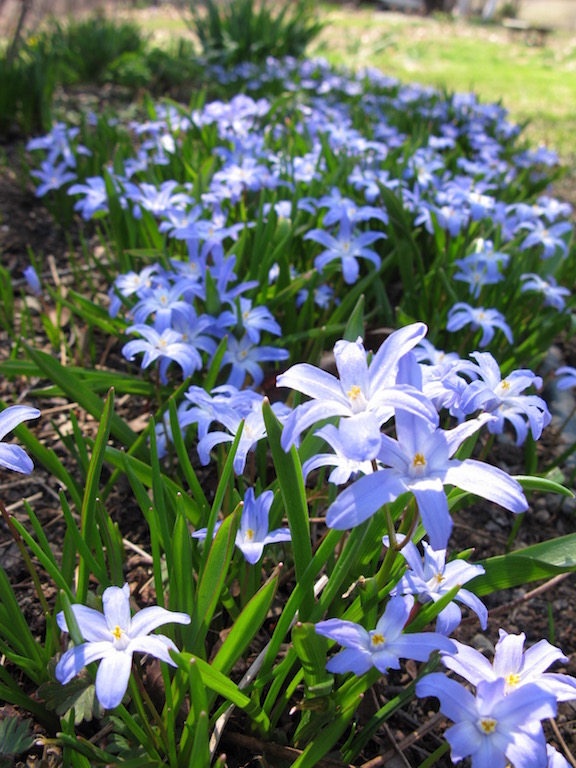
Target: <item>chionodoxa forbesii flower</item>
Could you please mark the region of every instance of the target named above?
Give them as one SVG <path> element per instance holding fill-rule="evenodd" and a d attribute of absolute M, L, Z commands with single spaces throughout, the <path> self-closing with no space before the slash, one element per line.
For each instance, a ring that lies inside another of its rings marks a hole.
<path fill-rule="evenodd" d="M 103 613 L 80 604 L 72 604 L 72 610 L 80 631 L 86 642 L 68 649 L 58 662 L 55 672 L 58 682 L 65 684 L 78 674 L 85 665 L 101 660 L 96 676 L 95 686 L 97 699 L 105 709 L 112 709 L 120 704 L 128 686 L 134 652 L 146 653 L 176 667 L 168 651 L 178 651 L 171 639 L 163 635 L 149 635 L 153 630 L 162 625 L 171 622 L 188 625 L 191 620 L 187 614 L 167 610 L 160 606 L 149 606 L 131 617 L 129 585 L 125 583 L 122 588 L 115 586 L 108 587 L 102 595 Z M 69 632 L 64 612 L 59 612 L 56 617 L 60 630 Z"/>
<path fill-rule="evenodd" d="M 10 470 L 28 474 L 33 470 L 33 462 L 22 448 L 17 445 L 1 442 L 5 436 L 24 421 L 37 418 L 42 414 L 38 409 L 27 406 L 19 405 L 7 407 L 0 415 L 0 466 Z"/>

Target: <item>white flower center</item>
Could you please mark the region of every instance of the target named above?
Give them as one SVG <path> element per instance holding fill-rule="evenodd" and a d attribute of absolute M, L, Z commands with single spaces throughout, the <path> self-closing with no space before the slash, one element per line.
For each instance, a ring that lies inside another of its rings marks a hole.
<path fill-rule="evenodd" d="M 495 730 L 497 726 L 498 721 L 492 718 L 485 717 L 480 719 L 479 724 L 480 728 L 483 733 L 487 735 L 492 734 Z"/>
<path fill-rule="evenodd" d="M 375 631 L 371 633 L 371 638 L 372 650 L 380 650 L 385 643 L 386 639 L 381 633 Z"/>

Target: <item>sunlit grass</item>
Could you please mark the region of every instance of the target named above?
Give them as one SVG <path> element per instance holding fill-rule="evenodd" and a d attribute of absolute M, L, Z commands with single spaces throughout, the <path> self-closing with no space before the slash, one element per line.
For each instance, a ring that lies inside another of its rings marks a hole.
<path fill-rule="evenodd" d="M 567 34 L 557 33 L 550 37 L 545 47 L 530 47 L 521 39 L 510 39 L 508 32 L 500 27 L 408 17 L 363 9 L 334 9 L 329 6 L 322 7 L 330 23 L 310 53 L 323 56 L 333 63 L 345 64 L 351 67 L 374 66 L 404 82 L 413 81 L 449 90 L 462 91 L 475 90 L 483 101 L 499 101 L 510 111 L 512 120 L 522 123 L 529 122 L 526 134 L 534 143 L 544 143 L 555 148 L 565 160 L 576 155 L 576 134 L 574 127 L 573 106 L 576 101 L 576 41 Z"/>

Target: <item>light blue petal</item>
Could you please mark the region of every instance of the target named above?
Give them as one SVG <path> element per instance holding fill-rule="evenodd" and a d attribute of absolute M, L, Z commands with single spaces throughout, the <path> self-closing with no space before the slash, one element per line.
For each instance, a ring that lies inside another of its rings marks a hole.
<path fill-rule="evenodd" d="M 474 758 L 474 768 L 505 768 L 506 762 L 503 752 L 500 763 L 486 765 L 481 757 L 482 743 L 486 737 L 482 736 L 475 724 L 469 720 L 464 720 L 447 729 L 444 735 L 450 746 L 450 754 L 454 764 L 473 754 Z"/>
<path fill-rule="evenodd" d="M 83 638 L 85 640 L 90 642 L 105 641 L 112 642 L 112 637 L 105 618 L 102 613 L 98 611 L 80 604 L 73 604 L 72 610 Z M 59 628 L 63 631 L 69 632 L 65 617 L 64 612 L 59 612 L 56 617 Z"/>
<path fill-rule="evenodd" d="M 282 448 L 286 451 L 295 443 L 302 432 L 309 427 L 319 421 L 335 416 L 350 416 L 352 413 L 349 403 L 344 401 L 343 397 L 339 400 L 334 399 L 326 400 L 315 400 L 307 402 L 297 407 L 290 415 L 286 421 L 281 439 Z"/>
<path fill-rule="evenodd" d="M 356 386 L 360 388 L 365 397 L 368 397 L 369 389 L 369 384 L 368 367 L 366 359 L 366 352 L 361 342 L 361 338 L 355 342 L 343 340 L 337 341 L 334 347 L 334 355 L 336 364 L 340 379 L 340 391 L 346 393 Z"/>
<path fill-rule="evenodd" d="M 401 494 L 408 490 L 404 483 L 397 476 L 394 470 L 383 469 L 372 474 L 361 477 L 343 492 L 328 509 L 326 520 L 328 527 L 342 530 L 354 527 L 363 522 L 376 513 L 378 509 L 387 503 L 394 500 Z"/>
<path fill-rule="evenodd" d="M 395 331 L 385 340 L 373 357 L 369 367 L 369 371 L 371 382 L 371 393 L 377 393 L 380 389 L 388 387 L 396 382 L 399 360 L 402 356 L 415 347 L 422 338 L 426 335 L 427 327 L 424 323 L 415 323 Z"/>
<path fill-rule="evenodd" d="M 55 673 L 56 678 L 61 684 L 66 684 L 82 670 L 86 665 L 103 658 L 110 654 L 117 654 L 111 642 L 102 642 L 96 643 L 88 642 L 68 649 L 63 655 L 56 666 Z"/>
<path fill-rule="evenodd" d="M 30 474 L 34 467 L 33 462 L 20 445 L 13 444 L 0 443 L 0 466 L 10 470 L 26 474 Z"/>
<path fill-rule="evenodd" d="M 537 766 L 547 766 L 548 762 L 546 746 L 546 739 L 542 727 L 540 723 L 530 723 L 515 731 L 512 735 L 511 743 L 506 750 L 506 756 L 511 763 L 516 768 L 534 768 Z"/>
<path fill-rule="evenodd" d="M 352 622 L 338 619 L 329 619 L 329 620 L 318 622 L 315 627 L 315 631 L 319 634 L 334 640 L 343 646 L 366 650 L 370 644 L 370 636 L 366 629 L 359 625 Z"/>
<path fill-rule="evenodd" d="M 325 400 L 339 399 L 344 401 L 342 386 L 336 377 L 321 369 L 306 363 L 302 363 L 293 366 L 284 373 L 278 376 L 276 382 L 278 387 L 287 387 L 300 392 L 314 399 Z"/>
<path fill-rule="evenodd" d="M 476 685 L 483 680 L 492 680 L 496 679 L 496 675 L 491 664 L 483 654 L 471 647 L 458 642 L 454 641 L 457 649 L 457 653 L 442 654 L 442 660 L 444 665 L 474 685 Z"/>
<path fill-rule="evenodd" d="M 112 709 L 120 704 L 127 688 L 132 666 L 132 653 L 125 651 L 116 651 L 103 658 L 98 669 L 95 683 L 96 695 L 100 704 L 106 709 Z"/>
<path fill-rule="evenodd" d="M 372 668 L 373 662 L 371 654 L 366 649 L 349 648 L 341 651 L 329 660 L 326 666 L 327 672 L 343 674 L 341 673 L 352 672 L 359 676 L 364 674 Z"/>
<path fill-rule="evenodd" d="M 412 659 L 416 661 L 427 661 L 432 653 L 437 650 L 448 652 L 454 651 L 454 641 L 437 632 L 425 632 L 418 633 L 404 634 L 390 644 L 390 650 L 396 655 L 401 658 Z"/>
<path fill-rule="evenodd" d="M 151 635 L 147 636 L 141 635 L 131 641 L 125 652 L 130 654 L 137 652 L 148 654 L 173 666 L 177 666 L 169 655 L 169 650 L 178 651 L 178 649 L 172 640 L 163 635 Z"/>
<path fill-rule="evenodd" d="M 505 677 L 512 673 L 519 673 L 523 663 L 523 652 L 526 635 L 523 633 L 517 635 L 500 632 L 500 638 L 495 649 L 495 654 L 493 662 L 494 672 L 498 677 Z"/>
<path fill-rule="evenodd" d="M 242 541 L 236 540 L 236 545 L 242 552 L 247 562 L 252 565 L 256 564 L 262 556 L 265 543 L 256 541 L 250 542 Z"/>
<path fill-rule="evenodd" d="M 449 540 L 452 528 L 452 521 L 449 511 L 446 497 L 441 480 L 430 478 L 426 480 L 420 480 L 411 489 L 417 501 L 423 525 L 427 532 L 432 547 L 436 550 L 445 549 Z"/>
<path fill-rule="evenodd" d="M 21 405 L 10 406 L 0 413 L 0 441 L 11 431 L 24 421 L 37 418 L 41 415 L 40 410 L 32 407 Z"/>
<path fill-rule="evenodd" d="M 445 482 L 493 502 L 515 513 L 526 511 L 529 507 L 520 484 L 504 471 L 476 460 L 467 459 L 461 462 L 451 461 L 445 476 Z"/>
<path fill-rule="evenodd" d="M 139 636 L 147 635 L 155 629 L 167 623 L 189 624 L 191 620 L 189 615 L 185 613 L 170 611 L 160 606 L 150 606 L 135 614 L 132 620 L 130 631 L 130 637 L 132 642 Z"/>
<path fill-rule="evenodd" d="M 470 720 L 475 721 L 478 715 L 475 698 L 466 688 L 454 680 L 449 678 L 444 673 L 432 673 L 422 678 L 416 685 L 416 693 L 419 698 L 435 697 L 439 700 L 442 713 L 455 722 Z"/>
<path fill-rule="evenodd" d="M 460 624 L 462 617 L 461 611 L 459 607 L 455 602 L 451 602 L 437 615 L 436 622 L 436 632 L 448 637 L 456 627 Z"/>
<path fill-rule="evenodd" d="M 289 528 L 280 528 L 270 532 L 265 538 L 264 541 L 265 544 L 282 542 L 291 541 L 291 532 Z"/>
<path fill-rule="evenodd" d="M 558 661 L 567 663 L 568 659 L 559 648 L 552 645 L 546 640 L 541 640 L 528 649 L 524 655 L 523 666 L 522 671 L 524 675 L 531 677 L 537 676 L 543 672 L 554 663 Z"/>
<path fill-rule="evenodd" d="M 400 636 L 407 622 L 414 604 L 414 598 L 411 594 L 407 596 L 397 596 L 393 597 L 388 601 L 383 615 L 378 622 L 376 626 L 376 631 L 384 636 L 388 642 L 393 642 Z"/>
<path fill-rule="evenodd" d="M 126 583 L 122 588 L 114 586 L 107 588 L 104 592 L 102 597 L 104 614 L 108 628 L 113 632 L 116 626 L 126 631 L 130 629 L 131 616 L 130 607 L 130 592 L 129 587 Z"/>

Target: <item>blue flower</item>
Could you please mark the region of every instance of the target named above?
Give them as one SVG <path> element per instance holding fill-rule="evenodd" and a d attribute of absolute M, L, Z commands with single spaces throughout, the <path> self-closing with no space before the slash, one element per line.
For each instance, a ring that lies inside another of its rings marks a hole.
<path fill-rule="evenodd" d="M 555 376 L 560 377 L 556 383 L 557 389 L 567 389 L 576 386 L 576 368 L 569 366 L 562 366 L 555 371 Z"/>
<path fill-rule="evenodd" d="M 424 550 L 424 563 L 422 560 L 419 551 L 413 542 L 403 543 L 404 536 L 397 534 L 397 541 L 403 545 L 399 552 L 405 559 L 409 567 L 394 589 L 396 594 L 412 594 L 418 597 L 419 602 L 437 601 L 455 587 L 464 584 L 484 572 L 484 568 L 479 565 L 471 564 L 459 558 L 446 563 L 446 550 L 435 550 L 425 542 L 422 543 Z M 481 628 L 486 629 L 488 612 L 484 604 L 471 591 L 461 588 L 452 602 L 447 605 L 438 615 L 436 621 L 436 631 L 448 636 L 461 622 L 461 611 L 454 601 L 459 601 L 473 610 L 479 616 Z M 383 539 L 384 546 L 389 546 L 389 540 L 387 536 Z"/>
<path fill-rule="evenodd" d="M 57 190 L 65 184 L 78 178 L 75 173 L 71 172 L 64 161 L 55 166 L 48 160 L 41 162 L 41 169 L 31 171 L 30 174 L 42 182 L 37 188 L 35 193 L 37 197 L 41 197 L 51 190 Z"/>
<path fill-rule="evenodd" d="M 452 458 L 461 443 L 492 418 L 488 415 L 464 423 L 449 431 L 434 427 L 429 421 L 399 410 L 396 415 L 396 430 L 398 441 L 382 433 L 381 446 L 377 458 L 385 467 L 372 474 L 361 477 L 343 492 L 328 509 L 326 520 L 329 527 L 344 529 L 354 527 L 369 518 L 382 506 L 408 491 L 412 492 L 416 499 L 421 517 L 433 548 L 437 550 L 445 548 L 453 526 L 443 485 L 452 485 L 496 503 L 516 513 L 525 511 L 528 506 L 521 487 L 518 482 L 502 470 L 473 459 L 457 460 Z"/>
<path fill-rule="evenodd" d="M 0 465 L 10 470 L 28 474 L 33 470 L 33 462 L 21 447 L 17 445 L 0 442 Z M 10 406 L 0 413 L 0 441 L 10 432 L 16 427 L 24 421 L 31 419 L 38 418 L 41 414 L 40 410 L 27 406 L 18 405 L 14 406 Z"/>
<path fill-rule="evenodd" d="M 325 250 L 314 259 L 314 266 L 321 271 L 329 262 L 340 259 L 344 281 L 348 284 L 352 284 L 357 281 L 359 274 L 359 265 L 356 258 L 365 258 L 372 262 L 376 269 L 380 268 L 381 261 L 380 256 L 374 251 L 366 247 L 387 236 L 381 232 L 369 232 L 354 234 L 351 223 L 347 217 L 343 216 L 340 221 L 340 230 L 338 238 L 321 229 L 313 229 L 305 235 L 303 239 L 310 239 L 325 246 Z"/>
<path fill-rule="evenodd" d="M 160 335 L 155 329 L 143 324 L 137 324 L 127 329 L 127 333 L 136 332 L 145 338 L 131 341 L 124 345 L 122 352 L 125 357 L 131 361 L 137 353 L 143 352 L 142 368 L 147 368 L 154 360 L 159 360 L 159 371 L 162 384 L 167 384 L 167 369 L 171 361 L 177 362 L 180 366 L 185 377 L 192 375 L 194 371 L 202 367 L 202 360 L 197 350 L 189 344 L 183 342 L 183 335 L 167 327 Z"/>
<path fill-rule="evenodd" d="M 559 311 L 563 311 L 565 307 L 565 297 L 570 295 L 570 289 L 558 285 L 554 277 L 550 275 L 544 280 L 540 275 L 533 273 L 526 273 L 519 276 L 523 283 L 520 292 L 535 291 L 541 294 L 544 298 L 544 306 L 551 306 Z"/>
<path fill-rule="evenodd" d="M 277 386 L 293 388 L 314 399 L 297 407 L 287 421 L 282 437 L 282 446 L 287 451 L 297 440 L 301 433 L 314 423 L 333 416 L 353 417 L 367 412 L 373 415 L 375 433 L 379 432 L 380 427 L 393 416 L 395 407 L 410 409 L 437 423 L 437 413 L 431 404 L 413 387 L 396 384 L 399 362 L 426 334 L 427 328 L 423 323 L 415 323 L 392 333 L 381 346 L 368 365 L 366 351 L 360 337 L 354 342 L 339 340 L 334 347 L 334 356 L 339 378 L 323 370 L 306 363 L 296 364 L 277 377 Z"/>
<path fill-rule="evenodd" d="M 263 370 L 258 363 L 263 362 L 285 361 L 289 356 L 289 351 L 268 346 L 259 346 L 253 343 L 246 333 L 240 341 L 232 336 L 228 337 L 226 350 L 222 360 L 222 368 L 230 363 L 231 367 L 227 384 L 240 388 L 244 385 L 247 374 L 251 377 L 253 386 L 257 386 L 262 383 L 264 376 Z"/>
<path fill-rule="evenodd" d="M 536 768 L 547 765 L 546 744 L 540 720 L 556 716 L 556 702 L 554 696 L 544 691 L 537 685 L 529 684 L 508 694 L 504 693 L 505 683 L 503 678 L 493 681 L 482 680 L 478 683 L 476 696 L 457 682 L 440 673 L 434 673 L 426 676 L 416 684 L 416 692 L 419 697 L 433 696 L 439 699 L 441 712 L 456 723 L 445 732 L 445 738 L 450 744 L 452 762 L 456 763 L 466 757 L 472 757 L 472 768 L 504 768 L 508 763 L 523 768 Z"/>
<path fill-rule="evenodd" d="M 327 671 L 337 673 L 352 672 L 357 675 L 362 675 L 375 666 L 383 674 L 389 669 L 400 669 L 400 658 L 412 659 L 418 661 L 427 661 L 431 653 L 436 650 L 450 651 L 455 647 L 453 641 L 438 633 L 432 632 L 402 634 L 414 604 L 414 598 L 410 596 L 403 597 L 393 596 L 389 600 L 384 613 L 373 630 L 368 631 L 359 624 L 339 619 L 331 619 L 317 623 L 315 629 L 317 633 L 338 642 L 344 649 L 330 659 L 326 667 Z"/>
<path fill-rule="evenodd" d="M 490 353 L 475 352 L 470 355 L 478 362 L 464 362 L 460 364 L 460 370 L 477 378 L 466 389 L 462 394 L 460 405 L 461 411 L 465 416 L 481 409 L 494 417 L 488 425 L 489 432 L 499 434 L 503 432 L 504 423 L 507 419 L 515 428 L 517 435 L 516 445 L 520 445 L 525 441 L 528 431 L 528 423 L 534 440 L 539 440 L 543 430 L 551 421 L 551 416 L 546 402 L 540 396 L 521 393 L 530 386 L 541 387 L 542 379 L 526 368 L 513 371 L 503 379 L 497 362 Z"/>
<path fill-rule="evenodd" d="M 522 633 L 517 635 L 509 634 L 500 628 L 500 637 L 495 649 L 492 665 L 481 652 L 456 641 L 457 652 L 444 655 L 442 659 L 445 666 L 476 686 L 482 681 L 491 681 L 503 679 L 505 683 L 504 691 L 506 695 L 527 685 L 538 685 L 542 690 L 555 696 L 557 701 L 567 701 L 576 699 L 576 679 L 570 675 L 545 672 L 551 665 L 557 662 L 567 663 L 569 660 L 558 647 L 551 645 L 548 641 L 543 639 L 528 649 L 524 650 L 526 635 Z"/>
<path fill-rule="evenodd" d="M 103 594 L 103 613 L 79 604 L 72 605 L 72 610 L 80 631 L 86 642 L 71 648 L 65 652 L 57 664 L 55 672 L 57 680 L 65 685 L 88 664 L 101 660 L 96 677 L 96 695 L 101 705 L 106 709 L 112 709 L 120 704 L 127 688 L 132 665 L 133 652 L 146 653 L 176 667 L 169 654 L 170 650 L 178 650 L 173 642 L 165 635 L 149 635 L 154 629 L 169 622 L 189 624 L 191 620 L 187 614 L 169 611 L 159 606 L 153 606 L 143 609 L 131 618 L 129 585 L 125 584 L 122 588 L 113 586 L 106 589 Z M 64 613 L 60 612 L 56 617 L 61 631 L 69 632 Z"/>
<path fill-rule="evenodd" d="M 248 488 L 245 493 L 243 509 L 241 517 L 240 526 L 236 535 L 235 544 L 242 552 L 247 562 L 253 565 L 257 563 L 262 556 L 265 544 L 291 541 L 291 533 L 289 528 L 280 528 L 269 532 L 269 514 L 274 496 L 273 491 L 265 491 L 256 499 L 253 488 Z M 203 528 L 192 533 L 192 537 L 202 540 L 206 539 L 207 529 Z M 221 520 L 215 526 L 214 535 L 221 524 Z"/>
<path fill-rule="evenodd" d="M 447 330 L 452 332 L 462 329 L 465 325 L 470 324 L 473 331 L 482 329 L 482 336 L 479 343 L 481 347 L 487 346 L 492 341 L 496 328 L 499 328 L 504 334 L 509 343 L 513 345 L 513 338 L 511 330 L 504 317 L 500 312 L 493 308 L 486 309 L 482 307 L 478 308 L 474 308 L 467 304 L 462 302 L 458 302 L 449 310 L 446 327 Z"/>
<path fill-rule="evenodd" d="M 540 219 L 534 221 L 525 222 L 519 225 L 518 229 L 527 229 L 532 230 L 520 245 L 520 250 L 525 250 L 533 246 L 542 245 L 543 249 L 541 256 L 542 259 L 552 258 L 559 249 L 564 257 L 568 252 L 568 246 L 566 240 L 563 236 L 572 232 L 572 224 L 566 221 L 556 223 L 550 226 L 546 226 Z"/>

